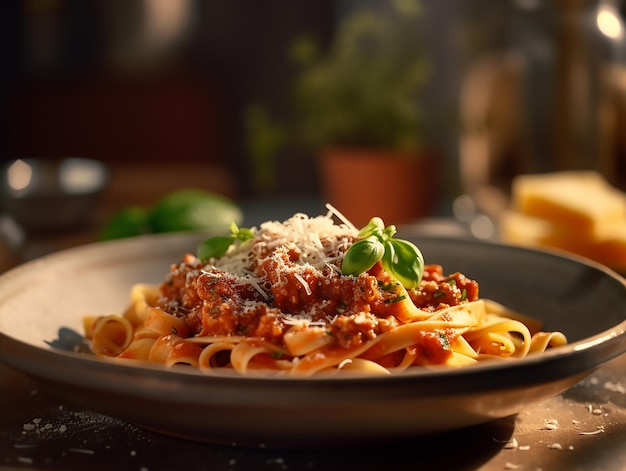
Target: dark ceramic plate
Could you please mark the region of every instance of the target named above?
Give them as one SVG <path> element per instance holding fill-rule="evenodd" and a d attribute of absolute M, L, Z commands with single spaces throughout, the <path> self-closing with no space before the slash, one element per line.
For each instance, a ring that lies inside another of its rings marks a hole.
<path fill-rule="evenodd" d="M 203 235 L 177 234 L 130 239 L 79 247 L 30 262 L 0 276 L 0 360 L 30 375 L 55 392 L 86 407 L 168 434 L 208 442 L 254 446 L 332 446 L 406 438 L 456 429 L 512 415 L 561 393 L 597 368 L 626 351 L 626 284 L 622 278 L 599 265 L 557 254 L 463 239 L 414 236 L 428 263 L 440 263 L 448 273 L 459 271 L 479 281 L 482 296 L 494 299 L 522 313 L 541 319 L 548 330 L 562 330 L 571 343 L 540 355 L 503 363 L 483 364 L 463 369 L 417 370 L 402 375 L 381 377 L 291 379 L 238 377 L 233 375 L 210 376 L 188 369 L 165 370 L 158 366 L 103 360 L 81 351 L 81 318 L 88 314 L 122 313 L 129 299 L 130 286 L 137 282 L 161 282 L 171 262 L 177 262 L 185 251 L 194 251 Z"/>

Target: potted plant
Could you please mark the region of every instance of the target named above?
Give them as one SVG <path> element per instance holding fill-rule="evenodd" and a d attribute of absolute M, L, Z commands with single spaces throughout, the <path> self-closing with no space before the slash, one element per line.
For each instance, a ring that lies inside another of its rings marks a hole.
<path fill-rule="evenodd" d="M 432 199 L 432 184 L 436 177 L 432 171 L 433 156 L 423 148 L 423 116 L 419 106 L 419 97 L 428 78 L 428 61 L 424 51 L 419 29 L 421 6 L 418 0 L 395 0 L 385 5 L 385 10 L 357 9 L 340 23 L 332 41 L 325 51 L 309 34 L 298 37 L 291 46 L 291 55 L 298 69 L 293 84 L 291 102 L 293 115 L 288 124 L 279 126 L 257 107 L 251 107 L 248 122 L 249 151 L 253 157 L 267 165 L 267 159 L 290 139 L 294 139 L 318 156 L 322 191 L 327 200 L 358 225 L 365 225 L 373 214 L 396 223 L 410 222 L 430 211 Z M 400 191 L 399 202 L 391 199 L 396 190 Z"/>

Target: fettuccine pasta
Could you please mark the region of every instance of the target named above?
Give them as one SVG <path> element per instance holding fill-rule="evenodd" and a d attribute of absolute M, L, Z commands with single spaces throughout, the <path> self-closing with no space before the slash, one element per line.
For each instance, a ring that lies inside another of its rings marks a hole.
<path fill-rule="evenodd" d="M 252 229 L 248 240 L 234 240 L 224 254 L 204 260 L 188 253 L 172 266 L 160 285 L 138 284 L 132 287 L 128 309 L 123 313 L 84 317 L 85 332 L 96 355 L 160 363 L 166 366 L 187 365 L 210 374 L 228 370 L 243 375 L 276 375 L 300 377 L 338 373 L 395 374 L 411 368 L 439 366 L 462 367 L 483 361 L 517 359 L 568 343 L 561 332 L 543 332 L 536 321 L 513 312 L 492 300 L 479 298 L 479 283 L 458 272 L 444 274 L 442 265 L 426 264 L 417 284 L 408 288 L 392 275 L 380 259 L 361 274 L 342 274 L 344 255 L 359 238 L 359 231 L 330 206 L 328 214 L 312 218 L 300 213 L 281 223 L 270 221 Z"/>

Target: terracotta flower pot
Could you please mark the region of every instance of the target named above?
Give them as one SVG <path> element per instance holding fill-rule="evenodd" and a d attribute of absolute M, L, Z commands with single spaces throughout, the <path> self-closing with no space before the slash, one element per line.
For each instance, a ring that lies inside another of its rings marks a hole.
<path fill-rule="evenodd" d="M 398 225 L 411 223 L 430 214 L 433 209 L 437 196 L 438 183 L 437 160 L 432 154 L 417 155 L 393 151 L 346 148 L 329 148 L 320 154 L 320 173 L 322 189 L 325 200 L 334 206 L 358 227 L 366 225 L 373 216 L 380 216 L 385 223 Z"/>

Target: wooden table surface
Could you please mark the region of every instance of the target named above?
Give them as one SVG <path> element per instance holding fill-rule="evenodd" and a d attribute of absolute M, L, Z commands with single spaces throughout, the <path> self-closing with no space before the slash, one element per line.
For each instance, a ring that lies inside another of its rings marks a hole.
<path fill-rule="evenodd" d="M 115 418 L 84 409 L 48 392 L 31 379 L 0 364 L 0 462 L 0 470 L 18 469 L 49 470 L 101 470 L 120 469 L 151 471 L 178 469 L 193 470 L 301 470 L 396 469 L 574 471 L 604 470 L 615 471 L 626 469 L 626 355 L 605 366 L 563 394 L 510 418 L 432 437 L 410 438 L 402 442 L 362 448 L 300 451 L 268 449 L 247 449 L 190 442 L 149 431 Z"/>

